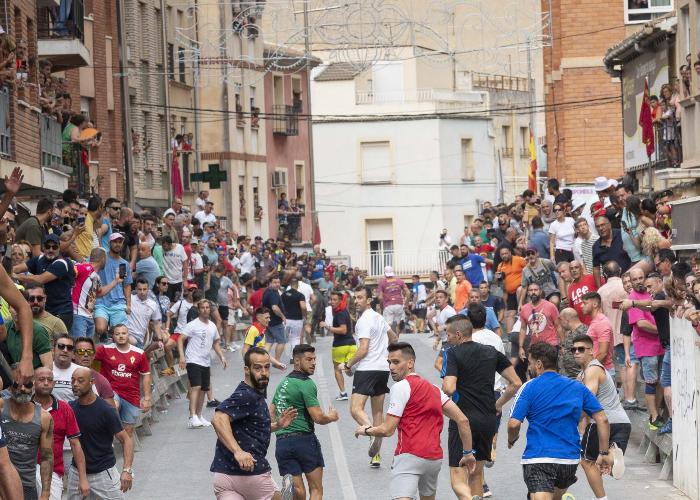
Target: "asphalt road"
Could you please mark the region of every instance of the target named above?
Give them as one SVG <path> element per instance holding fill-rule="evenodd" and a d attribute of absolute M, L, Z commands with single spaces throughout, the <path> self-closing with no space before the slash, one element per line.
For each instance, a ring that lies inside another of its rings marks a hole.
<path fill-rule="evenodd" d="M 136 454 L 134 466 L 136 474 L 133 491 L 128 494 L 128 498 L 164 500 L 213 498 L 210 467 L 216 439 L 213 428 L 187 429 L 187 399 L 173 400 L 169 409 L 153 427 L 153 435 L 142 439 L 143 449 Z M 318 386 L 320 399 L 325 409 L 332 400 L 340 415 L 338 423 L 315 427 L 323 449 L 326 466 L 324 472 L 324 498 L 343 500 L 389 499 L 390 460 L 396 444 L 396 436 L 384 440 L 382 447 L 383 465 L 378 469 L 368 468 L 367 438 L 356 439 L 353 434 L 356 424 L 349 413 L 349 402 L 334 402 L 338 390 L 333 376 L 329 337 L 317 341 L 317 369 L 314 378 Z M 638 437 L 634 433 L 626 455 L 627 473 L 621 481 L 607 477 L 605 482 L 608 499 L 646 498 L 650 499 L 687 498 L 678 494 L 670 482 L 655 480 L 660 470 L 660 465 L 644 463 L 638 451 Z M 519 462 L 524 446 L 525 426 L 521 438 L 513 449 L 507 450 L 505 417 L 501 425 L 495 466 L 486 472 L 486 479 L 496 499 L 509 499 L 527 498 Z M 233 391 L 243 377 L 241 355 L 237 353 L 227 353 L 229 367 L 225 372 L 217 361 L 213 362 L 212 379 L 216 397 L 222 401 Z M 439 378 L 433 366 L 435 356 L 425 335 L 403 334 L 401 339 L 412 343 L 417 353 L 417 372 L 438 384 Z M 590 499 L 594 497 L 580 468 L 577 483 L 569 490 L 575 499 Z M 450 487 L 448 466 L 445 462 L 439 478 L 437 499 L 455 498 Z M 284 373 L 273 368 L 269 392 L 270 398 Z M 268 456 L 279 484 L 279 478 L 274 456 L 275 440 L 273 436 Z M 446 451 L 446 424 L 441 438 Z M 205 409 L 205 416 L 210 419 L 213 410 Z"/>

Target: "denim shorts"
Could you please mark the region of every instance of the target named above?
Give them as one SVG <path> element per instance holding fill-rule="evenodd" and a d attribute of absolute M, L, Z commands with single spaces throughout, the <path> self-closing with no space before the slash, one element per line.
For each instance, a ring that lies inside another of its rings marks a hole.
<path fill-rule="evenodd" d="M 126 312 L 126 304 L 121 304 L 109 307 L 105 306 L 101 304 L 97 304 L 95 308 L 95 312 L 94 314 L 95 318 L 101 318 L 107 321 L 110 327 L 120 324 L 127 324 L 128 320 Z"/>
<path fill-rule="evenodd" d="M 659 382 L 659 375 L 663 360 L 663 354 L 658 356 L 644 356 L 640 358 L 641 366 L 641 374 L 645 383 L 650 384 L 655 384 Z"/>
<path fill-rule="evenodd" d="M 115 393 L 114 396 L 115 401 L 119 404 L 119 414 L 121 422 L 128 425 L 133 425 L 136 423 L 141 412 L 141 409 L 127 401 L 123 398 L 119 397 L 119 395 Z"/>
<path fill-rule="evenodd" d="M 625 363 L 625 357 L 624 346 L 621 344 L 614 346 L 614 364 L 623 366 Z M 639 364 L 639 361 L 635 355 L 634 346 L 630 343 L 630 358 L 631 364 Z"/>
<path fill-rule="evenodd" d="M 285 334 L 285 325 L 282 323 L 274 326 L 268 326 L 265 332 L 265 339 L 267 344 L 285 344 L 287 340 Z"/>
<path fill-rule="evenodd" d="M 671 370 L 671 352 L 670 348 L 666 348 L 662 363 L 660 378 L 660 383 L 663 388 L 671 387 L 671 377 L 672 379 Z"/>
<path fill-rule="evenodd" d="M 95 336 L 95 327 L 94 318 L 75 314 L 73 318 L 73 323 L 71 329 L 71 335 L 74 339 L 80 337 L 87 337 L 91 338 Z"/>
<path fill-rule="evenodd" d="M 281 476 L 288 474 L 299 477 L 302 473 L 307 474 L 318 468 L 323 468 L 325 464 L 322 453 L 321 446 L 315 434 L 311 433 L 292 433 L 288 435 L 283 434 L 277 436 L 275 455 Z"/>

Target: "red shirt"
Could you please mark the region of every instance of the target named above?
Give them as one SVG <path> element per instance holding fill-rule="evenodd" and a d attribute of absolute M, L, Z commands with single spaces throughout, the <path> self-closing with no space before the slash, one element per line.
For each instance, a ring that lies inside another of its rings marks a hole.
<path fill-rule="evenodd" d="M 118 396 L 136 407 L 140 407 L 140 374 L 150 374 L 150 366 L 144 351 L 132 345 L 128 352 L 121 352 L 114 343 L 109 345 L 98 345 L 96 349 L 95 360 L 102 362 L 100 372 L 105 376 Z"/>
<path fill-rule="evenodd" d="M 248 302 L 253 309 L 255 311 L 262 306 L 262 300 L 265 289 L 264 287 L 257 290 L 251 294 L 248 298 Z"/>
<path fill-rule="evenodd" d="M 578 282 L 573 282 L 569 285 L 568 292 L 569 305 L 577 311 L 580 321 L 588 326 L 591 320 L 590 316 L 584 315 L 582 309 L 582 298 L 586 293 L 597 291 L 597 289 L 593 275 L 583 275 Z"/>
<path fill-rule="evenodd" d="M 557 307 L 547 300 L 540 300 L 539 304 L 535 307 L 530 303 L 523 305 L 520 312 L 520 318 L 522 322 L 527 324 L 532 343 L 541 342 L 545 342 L 551 345 L 558 345 L 559 341 L 557 333 L 556 324 L 559 315 Z"/>
<path fill-rule="evenodd" d="M 613 367 L 612 354 L 614 345 L 613 344 L 612 326 L 608 318 L 602 313 L 601 313 L 594 318 L 592 318 L 588 326 L 588 335 L 593 341 L 593 355 L 597 357 L 599 350 L 599 342 L 608 342 L 608 349 L 607 354 L 602 363 L 606 369 L 612 369 Z"/>
<path fill-rule="evenodd" d="M 63 445 L 66 438 L 70 439 L 79 438 L 81 434 L 73 411 L 68 403 L 51 396 L 52 400 L 52 405 L 48 410 L 52 417 L 53 421 L 53 443 L 54 465 L 53 471 L 60 476 L 64 476 Z M 39 452 L 38 463 L 41 457 Z"/>
<path fill-rule="evenodd" d="M 439 388 L 412 372 L 402 380 L 394 384 L 390 390 L 388 414 L 400 418 L 398 426 L 398 440 L 395 455 L 409 453 L 418 457 L 430 460 L 436 460 L 444 458 L 440 442 L 440 436 L 444 421 L 442 410 L 443 405 L 449 401 L 449 397 L 442 392 Z"/>

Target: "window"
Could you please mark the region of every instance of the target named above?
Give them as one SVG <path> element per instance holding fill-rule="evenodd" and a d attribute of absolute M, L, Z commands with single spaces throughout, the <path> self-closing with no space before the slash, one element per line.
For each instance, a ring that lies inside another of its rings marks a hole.
<path fill-rule="evenodd" d="M 148 62 L 142 60 L 141 67 L 141 76 L 143 97 L 143 101 L 149 103 L 151 99 L 150 78 L 150 71 L 149 67 Z"/>
<path fill-rule="evenodd" d="M 174 60 L 174 55 L 175 49 L 173 43 L 167 43 L 167 55 L 168 59 L 167 63 L 168 67 L 167 69 L 168 73 L 168 78 L 173 81 L 175 77 L 174 69 L 175 65 Z"/>
<path fill-rule="evenodd" d="M 281 105 L 285 104 L 284 93 L 284 80 L 283 76 L 279 75 L 273 75 L 273 105 Z"/>
<path fill-rule="evenodd" d="M 292 77 L 292 101 L 293 111 L 298 113 L 302 112 L 303 103 L 302 92 L 302 84 L 300 78 Z"/>
<path fill-rule="evenodd" d="M 360 160 L 361 182 L 366 183 L 390 183 L 392 175 L 392 166 L 390 145 L 390 141 L 378 141 L 376 142 L 362 142 L 360 145 Z"/>
<path fill-rule="evenodd" d="M 666 13 L 673 11 L 673 0 L 623 0 L 625 8 L 625 21 L 628 23 L 640 23 L 648 21 Z"/>
<path fill-rule="evenodd" d="M 366 220 L 366 227 L 369 250 L 369 271 L 370 275 L 375 276 L 382 275 L 385 266 L 392 266 L 394 249 L 393 240 L 393 223 L 392 219 L 376 219 L 372 220 Z"/>
<path fill-rule="evenodd" d="M 253 184 L 252 188 L 253 192 L 253 196 L 254 218 L 259 220 L 261 217 L 260 211 L 261 205 L 260 207 L 259 192 L 259 177 L 255 176 L 252 178 Z"/>
<path fill-rule="evenodd" d="M 511 128 L 510 126 L 502 126 L 502 142 L 503 146 L 502 151 L 502 157 L 513 157 L 513 148 Z"/>
<path fill-rule="evenodd" d="M 179 77 L 179 81 L 182 83 L 186 83 L 186 77 L 185 54 L 185 49 L 181 47 L 178 50 L 178 55 Z"/>
<path fill-rule="evenodd" d="M 520 156 L 524 158 L 529 158 L 529 148 L 530 138 L 529 127 L 520 127 Z"/>
<path fill-rule="evenodd" d="M 150 170 L 145 170 L 144 175 L 144 189 L 153 189 L 154 179 L 154 172 Z"/>
<path fill-rule="evenodd" d="M 295 164 L 295 177 L 296 197 L 299 205 L 305 205 L 304 189 L 305 183 L 304 168 L 305 164 L 300 162 Z"/>
<path fill-rule="evenodd" d="M 461 141 L 461 177 L 463 181 L 473 181 L 475 177 L 473 157 L 472 140 L 471 138 L 463 138 Z"/>
<path fill-rule="evenodd" d="M 240 176 L 239 174 L 238 181 L 239 208 L 240 218 L 242 219 L 246 219 L 246 211 L 245 188 L 245 176 Z"/>

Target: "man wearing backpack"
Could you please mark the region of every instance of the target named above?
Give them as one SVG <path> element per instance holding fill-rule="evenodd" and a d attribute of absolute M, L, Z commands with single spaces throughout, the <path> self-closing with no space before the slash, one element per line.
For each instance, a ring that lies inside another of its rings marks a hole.
<path fill-rule="evenodd" d="M 526 252 L 526 260 L 527 264 L 522 273 L 522 277 L 521 290 L 519 294 L 518 301 L 520 308 L 524 304 L 528 286 L 533 283 L 539 284 L 544 296 L 544 298 L 558 307 L 560 302 L 560 293 L 557 285 L 556 268 L 555 264 L 549 259 L 540 258 L 537 248 L 530 246 Z"/>

